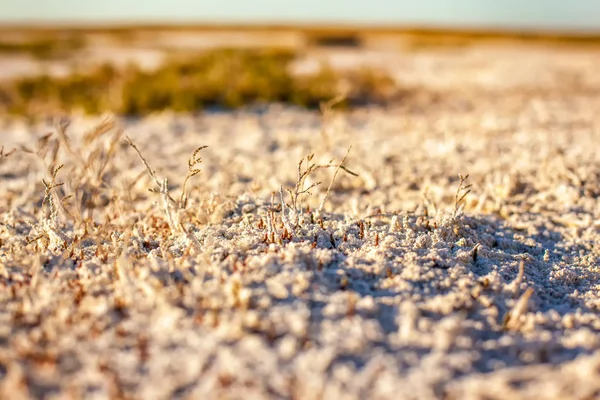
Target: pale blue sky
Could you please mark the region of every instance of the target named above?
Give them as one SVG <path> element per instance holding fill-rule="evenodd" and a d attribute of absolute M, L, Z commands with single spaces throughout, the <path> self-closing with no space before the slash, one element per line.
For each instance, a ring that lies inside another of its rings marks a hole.
<path fill-rule="evenodd" d="M 0 22 L 18 23 L 39 21 L 50 22 L 165 22 L 170 23 L 187 22 L 340 22 L 374 24 L 430 25 L 434 26 L 447 25 L 497 27 L 520 27 L 540 29 L 572 29 L 600 31 L 600 0 L 415 0 L 409 1 L 397 0 L 181 0 L 0 0 Z"/>

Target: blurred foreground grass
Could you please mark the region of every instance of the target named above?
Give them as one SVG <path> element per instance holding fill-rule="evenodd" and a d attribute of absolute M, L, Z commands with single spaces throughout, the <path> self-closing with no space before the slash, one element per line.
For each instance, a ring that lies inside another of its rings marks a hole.
<path fill-rule="evenodd" d="M 184 111 L 197 111 L 210 107 L 235 108 L 254 104 L 283 103 L 312 108 L 340 94 L 345 93 L 343 106 L 386 102 L 396 90 L 394 80 L 379 71 L 365 69 L 346 72 L 339 72 L 325 66 L 309 74 L 295 74 L 290 71 L 290 66 L 297 56 L 294 51 L 266 49 L 215 49 L 190 57 L 172 59 L 154 71 L 145 71 L 136 66 L 121 68 L 106 64 L 91 71 L 73 73 L 64 77 L 52 77 L 45 75 L 21 78 L 3 84 L 0 88 L 0 107 L 11 113 L 30 115 L 39 113 L 80 110 L 92 114 L 108 111 L 128 115 L 139 115 L 165 110 Z"/>

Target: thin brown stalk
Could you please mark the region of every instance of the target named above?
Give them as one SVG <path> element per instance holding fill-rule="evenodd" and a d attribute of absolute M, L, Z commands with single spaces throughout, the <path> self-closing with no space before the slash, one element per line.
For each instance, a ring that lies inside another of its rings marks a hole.
<path fill-rule="evenodd" d="M 345 155 L 341 161 L 338 165 L 335 171 L 331 181 L 323 198 L 320 204 L 318 210 L 318 214 L 319 212 L 320 214 L 323 209 L 326 200 L 330 192 L 338 173 L 341 168 L 342 170 L 343 165 L 347 158 L 352 147 L 353 146 L 349 146 Z M 351 172 L 351 174 L 355 175 L 355 174 Z"/>

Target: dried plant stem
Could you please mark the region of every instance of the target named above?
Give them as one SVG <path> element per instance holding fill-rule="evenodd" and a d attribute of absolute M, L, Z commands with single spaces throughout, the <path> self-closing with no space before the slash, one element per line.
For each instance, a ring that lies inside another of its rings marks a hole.
<path fill-rule="evenodd" d="M 4 146 L 3 144 L 0 148 L 0 163 L 10 156 L 11 155 L 16 152 L 16 148 L 13 149 L 7 153 L 4 153 Z"/>
<path fill-rule="evenodd" d="M 349 146 L 345 155 L 338 166 L 337 167 L 335 171 L 331 181 L 323 198 L 320 204 L 318 209 L 318 213 L 321 213 L 324 207 L 325 202 L 330 192 L 339 171 L 342 167 L 347 158 L 352 147 L 353 146 Z"/>
<path fill-rule="evenodd" d="M 328 126 L 329 126 L 334 114 L 333 108 L 337 105 L 344 101 L 347 97 L 347 93 L 341 93 L 333 98 L 325 102 L 321 102 L 319 106 L 322 118 L 322 124 L 321 135 L 324 142 L 325 148 L 329 150 L 331 147 L 331 141 L 330 136 L 328 130 Z"/>
<path fill-rule="evenodd" d="M 66 118 L 60 118 L 55 124 L 55 129 L 63 145 L 70 154 L 79 161 L 83 165 L 87 165 L 80 151 L 76 151 L 71 145 L 71 141 L 67 134 L 67 130 L 71 123 L 70 119 Z"/>
<path fill-rule="evenodd" d="M 67 236 L 60 230 L 58 222 L 58 211 L 52 190 L 63 185 L 63 183 L 56 183 L 56 176 L 63 166 L 62 164 L 54 169 L 51 182 L 46 182 L 43 178 L 42 181 L 45 187 L 45 192 L 42 204 L 48 204 L 49 211 L 48 216 L 41 219 L 40 224 L 42 230 L 49 240 L 50 242 L 49 247 L 52 249 L 57 249 L 66 248 L 67 242 Z M 42 237 L 43 235 L 37 237 Z"/>
<path fill-rule="evenodd" d="M 158 190 L 149 189 L 151 190 L 149 191 L 161 193 L 161 201 L 163 210 L 172 233 L 176 233 L 179 228 L 179 221 L 176 221 L 171 212 L 171 204 L 176 204 L 175 200 L 170 195 L 168 189 L 168 181 L 166 177 L 161 182 L 158 178 L 155 172 L 151 167 L 140 151 L 130 138 L 126 135 L 126 141 L 137 153 L 150 175 L 155 181 L 158 187 Z"/>
<path fill-rule="evenodd" d="M 524 315 L 527 310 L 529 300 L 534 292 L 533 288 L 530 287 L 525 291 L 517 301 L 512 309 L 505 316 L 503 325 L 505 329 L 518 329 L 520 325 L 519 322 L 519 318 Z"/>
<path fill-rule="evenodd" d="M 469 176 L 468 174 L 464 176 L 459 173 L 460 182 L 455 195 L 455 198 L 453 214 L 453 218 L 456 218 L 461 213 L 464 200 L 471 191 L 472 184 L 464 185 Z"/>
<path fill-rule="evenodd" d="M 156 184 L 159 189 L 162 185 L 155 172 L 150 166 L 144 157 L 139 149 L 133 142 L 130 138 L 129 136 L 126 136 L 125 140 L 127 144 L 133 148 L 137 153 L 139 158 L 140 158 L 147 170 L 150 176 L 154 179 Z"/>
<path fill-rule="evenodd" d="M 321 165 L 314 163 L 310 164 L 315 154 L 311 154 L 299 161 L 297 173 L 297 178 L 294 190 L 287 190 L 290 195 L 293 220 L 291 225 L 295 228 L 298 226 L 299 218 L 301 211 L 300 200 L 300 196 L 304 194 L 311 194 L 310 190 L 322 183 L 320 182 L 316 182 L 305 188 L 305 182 L 309 175 L 320 169 L 336 167 L 336 172 L 330 185 L 327 191 L 329 193 L 336 176 L 340 169 L 354 176 L 359 176 L 344 166 L 343 163 L 347 157 L 351 147 L 348 150 L 342 161 L 338 164 L 333 164 L 331 161 L 327 164 L 321 164 Z M 306 160 L 306 168 L 302 168 Z M 320 211 L 322 209 L 322 205 L 319 210 Z M 328 197 L 326 193 L 325 198 Z"/>
<path fill-rule="evenodd" d="M 49 218 L 57 224 L 58 218 L 58 210 L 55 203 L 51 190 L 61 186 L 65 183 L 56 183 L 56 176 L 63 167 L 63 165 L 59 165 L 52 173 L 52 179 L 49 183 L 42 179 L 42 183 L 44 184 L 45 190 L 44 198 L 41 205 L 48 204 L 49 208 Z"/>
<path fill-rule="evenodd" d="M 188 202 L 187 193 L 187 184 L 190 178 L 200 173 L 202 171 L 195 167 L 202 162 L 201 158 L 198 155 L 200 151 L 208 147 L 206 145 L 197 148 L 194 152 L 192 156 L 188 161 L 188 172 L 184 180 L 182 187 L 182 192 L 180 198 L 179 207 L 183 209 L 187 208 L 187 200 Z"/>
<path fill-rule="evenodd" d="M 523 280 L 524 274 L 525 264 L 524 260 L 521 260 L 519 264 L 519 269 L 517 277 L 510 284 L 510 285 L 509 289 L 513 292 L 515 296 L 519 294 L 519 289 Z"/>
<path fill-rule="evenodd" d="M 280 187 L 280 198 L 282 210 L 281 209 L 282 217 L 282 221 L 285 227 L 288 231 L 293 232 L 293 227 L 289 219 L 289 213 L 284 200 L 284 194 L 283 187 Z M 293 217 L 296 218 L 295 214 Z"/>

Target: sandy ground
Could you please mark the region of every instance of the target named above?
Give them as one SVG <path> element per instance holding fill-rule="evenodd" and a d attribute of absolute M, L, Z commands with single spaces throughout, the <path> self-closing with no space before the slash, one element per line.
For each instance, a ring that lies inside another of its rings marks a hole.
<path fill-rule="evenodd" d="M 166 114 L 137 120 L 123 120 L 94 131 L 101 119 L 75 117 L 70 127 L 5 120 L 0 132 L 4 153 L 18 149 L 0 161 L 0 398 L 162 398 L 429 399 L 591 399 L 600 397 L 599 278 L 600 113 L 598 53 L 509 48 L 439 54 L 408 58 L 406 79 L 422 90 L 397 106 L 321 116 L 315 113 L 274 106 L 269 109 L 187 116 Z M 311 163 L 327 166 L 309 174 L 304 187 L 323 182 L 293 203 L 299 161 L 314 153 Z M 202 169 L 187 182 L 188 201 L 184 209 L 180 196 L 186 172 Z M 196 148 L 203 145 L 201 164 L 187 163 Z M 151 177 L 126 134 L 156 173 Z M 352 145 L 343 165 L 357 176 L 336 168 Z M 336 171 L 337 175 L 321 211 L 320 205 Z"/>

